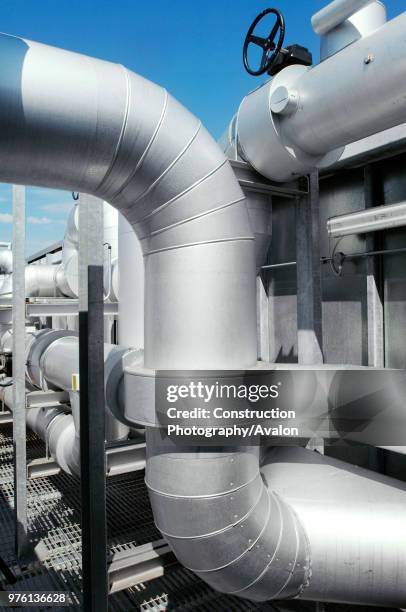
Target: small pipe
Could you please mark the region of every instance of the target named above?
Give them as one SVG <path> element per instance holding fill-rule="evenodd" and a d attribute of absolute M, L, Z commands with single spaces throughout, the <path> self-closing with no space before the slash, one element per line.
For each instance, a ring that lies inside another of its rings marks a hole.
<path fill-rule="evenodd" d="M 297 265 L 297 263 L 296 261 L 293 261 L 289 262 L 284 262 L 273 264 L 266 265 L 262 266 L 261 267 L 262 270 L 272 269 L 288 267 Z"/>
<path fill-rule="evenodd" d="M 344 259 L 354 259 L 378 255 L 392 255 L 400 253 L 406 252 L 406 247 L 402 248 L 382 250 L 378 250 L 365 252 L 359 252 L 348 254 L 343 253 L 342 255 Z M 296 261 L 291 261 L 289 262 L 285 262 L 261 266 L 261 270 L 269 270 L 298 265 Z M 321 257 L 320 262 L 324 264 L 332 261 L 334 259 L 331 257 Z"/>
<path fill-rule="evenodd" d="M 108 261 L 107 265 L 108 283 L 108 289 L 104 298 L 105 302 L 109 300 L 111 294 L 112 288 L 112 254 L 111 256 L 112 249 L 111 244 L 107 242 L 105 242 L 102 247 L 107 246 Z"/>
<path fill-rule="evenodd" d="M 404 248 L 391 249 L 383 250 L 378 250 L 365 252 L 361 252 L 345 255 L 347 254 L 343 254 L 344 258 L 350 258 L 352 259 L 365 257 L 379 255 L 391 255 L 406 252 L 406 247 Z M 321 258 L 322 262 L 324 263 L 332 260 L 331 256 L 330 258 Z"/>

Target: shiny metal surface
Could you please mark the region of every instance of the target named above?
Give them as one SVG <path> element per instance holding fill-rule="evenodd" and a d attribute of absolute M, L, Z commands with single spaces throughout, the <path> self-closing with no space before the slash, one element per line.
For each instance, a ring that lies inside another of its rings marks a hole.
<path fill-rule="evenodd" d="M 79 374 L 79 345 L 77 336 L 71 335 L 72 336 L 65 335 L 65 336 L 55 340 L 41 353 L 40 366 L 42 377 L 46 383 L 54 388 L 70 391 L 72 390 L 72 374 Z M 106 441 L 127 439 L 129 431 L 128 427 L 118 421 L 110 411 L 106 408 Z M 104 353 L 106 368 L 106 387 L 109 383 L 108 379 L 109 369 L 109 360 L 115 361 L 115 354 L 121 355 L 123 351 L 122 347 L 110 344 L 104 344 Z M 115 383 L 117 388 L 119 383 Z"/>
<path fill-rule="evenodd" d="M 75 335 L 73 331 L 43 329 L 27 335 L 26 342 L 26 378 L 29 384 L 39 389 L 47 388 L 47 384 L 52 387 L 51 381 L 45 381 L 41 367 L 41 359 L 43 354 L 52 343 L 59 339 L 67 336 L 69 337 Z M 58 366 L 63 369 L 64 367 L 63 362 Z"/>
<path fill-rule="evenodd" d="M 118 228 L 119 233 L 118 254 L 118 261 L 113 267 L 112 280 L 113 292 L 117 294 L 119 308 L 118 327 L 118 342 L 123 345 L 138 348 L 144 348 L 144 260 L 140 242 L 129 223 L 123 215 L 119 215 Z"/>
<path fill-rule="evenodd" d="M 0 251 L 0 275 L 8 274 L 12 272 L 12 253 L 11 249 L 7 249 L 1 246 Z"/>
<path fill-rule="evenodd" d="M 314 32 L 320 35 L 325 34 L 329 31 L 338 26 L 354 14 L 372 2 L 374 0 L 334 0 L 320 10 L 312 16 L 311 21 Z"/>
<path fill-rule="evenodd" d="M 145 363 L 150 368 L 196 367 L 201 368 L 242 367 L 254 363 L 256 358 L 254 245 L 242 192 L 225 157 L 201 124 L 163 89 L 117 65 L 83 56 L 3 34 L 0 39 L 0 61 L 4 74 L 0 89 L 0 121 L 2 136 L 0 140 L 1 181 L 49 186 L 91 193 L 117 207 L 136 231 L 142 243 L 146 270 L 145 291 L 146 314 L 145 327 Z M 223 298 L 226 286 L 230 307 L 224 308 Z"/>
<path fill-rule="evenodd" d="M 65 232 L 62 249 L 62 263 L 58 270 L 57 281 L 57 285 L 63 295 L 74 298 L 78 297 L 79 289 L 78 260 L 79 238 L 79 209 L 77 205 L 74 205 L 69 215 Z M 110 298 L 112 279 L 112 271 L 111 266 L 112 260 L 117 258 L 118 254 L 118 211 L 104 201 L 103 206 L 103 239 L 105 278 L 104 281 L 106 299 Z"/>
<path fill-rule="evenodd" d="M 406 42 L 403 35 L 406 25 L 406 13 L 403 13 L 368 36 L 355 42 L 321 63 L 309 69 L 301 66 L 291 66 L 284 69 L 270 81 L 250 94 L 242 101 L 238 114 L 238 136 L 243 155 L 258 171 L 269 178 L 281 181 L 309 172 L 314 168 L 327 166 L 338 160 L 345 145 L 404 122 L 406 110 L 406 100 L 404 88 L 406 67 Z M 281 86 L 296 90 L 300 100 L 297 112 L 287 116 L 273 114 L 269 109 L 270 99 L 274 91 Z"/>
<path fill-rule="evenodd" d="M 305 530 L 311 553 L 311 578 L 308 586 L 301 594 L 301 599 L 394 607 L 404 607 L 406 600 L 406 524 L 404 512 L 406 501 L 406 484 L 398 481 L 304 449 L 281 447 L 269 450 L 262 467 L 262 473 L 268 486 L 284 499 L 292 508 Z"/>
<path fill-rule="evenodd" d="M 395 227 L 401 227 L 406 225 L 406 202 L 400 202 L 392 205 L 374 206 L 373 208 L 348 214 L 338 215 L 327 220 L 327 229 L 329 237 L 335 237 L 372 232 Z"/>
<path fill-rule="evenodd" d="M 255 239 L 255 257 L 257 274 L 259 274 L 261 267 L 265 262 L 267 253 L 271 242 L 272 234 L 272 198 L 265 194 L 253 193 L 247 193 L 246 198 L 248 213 L 252 231 Z"/>
<path fill-rule="evenodd" d="M 57 279 L 59 266 L 50 264 L 46 264 L 42 265 L 30 265 L 25 267 L 26 297 L 47 297 L 51 296 L 56 297 L 61 296 L 62 294 L 58 287 Z"/>
<path fill-rule="evenodd" d="M 27 358 L 26 373 L 27 381 L 33 386 L 43 389 L 61 389 L 70 393 L 72 414 L 67 414 L 62 406 L 54 407 L 47 406 L 36 408 L 30 408 L 27 412 L 27 423 L 49 446 L 50 452 L 60 467 L 68 473 L 79 474 L 79 438 L 78 399 L 72 392 L 72 375 L 79 373 L 79 351 L 78 338 L 72 331 L 52 330 L 43 330 L 27 334 L 26 342 L 27 346 L 26 350 Z M 104 344 L 105 361 L 106 409 L 106 441 L 122 440 L 128 438 L 129 428 L 118 420 L 108 407 L 112 401 L 120 402 L 119 393 L 120 381 L 123 375 L 123 368 L 121 357 L 129 351 L 116 345 Z M 0 397 L 12 411 L 13 403 L 10 388 L 0 389 Z M 126 456 L 117 456 L 116 461 L 116 470 L 128 471 L 131 467 Z M 12 337 L 12 332 L 8 331 L 3 344 L 6 348 Z"/>
<path fill-rule="evenodd" d="M 179 561 L 194 571 L 214 588 L 255 601 L 261 601 L 298 596 L 306 586 L 310 575 L 310 553 L 302 525 L 287 503 L 264 485 L 259 472 L 259 448 L 221 449 L 178 449 L 173 441 L 162 439 L 160 430 L 148 429 L 147 434 L 147 452 L 146 481 L 157 526 L 169 542 Z"/>
<path fill-rule="evenodd" d="M 145 366 L 152 369 L 247 368 L 256 363 L 255 255 L 253 238 L 243 194 L 226 159 L 198 121 L 174 100 L 166 91 L 119 66 L 3 35 L 0 39 L 2 74 L 0 81 L 0 180 L 89 192 L 110 202 L 123 213 L 141 240 L 145 263 Z M 360 592 L 354 590 L 353 565 L 332 571 L 327 583 L 323 564 L 331 568 L 338 551 L 330 548 L 330 531 L 321 528 L 322 538 L 317 533 L 315 517 L 323 518 L 324 495 L 317 499 L 321 502 L 316 514 L 306 514 L 287 489 L 270 480 L 265 487 L 260 475 L 258 448 L 192 450 L 163 442 L 158 431 L 148 431 L 146 476 L 156 519 L 179 559 L 217 589 L 255 600 L 295 597 L 319 599 L 337 596 L 351 602 L 404 602 L 405 564 L 390 565 L 397 582 L 387 580 L 385 570 L 371 588 L 367 584 L 374 555 L 375 532 L 354 540 L 363 553 L 359 560 L 353 550 L 349 560 L 358 568 Z M 333 511 L 349 503 L 346 473 L 335 488 L 344 492 Z M 322 120 L 316 136 L 306 140 L 306 147 L 315 148 L 326 131 L 320 108 L 316 109 Z M 370 490 L 360 486 L 354 512 L 364 509 Z M 342 115 L 330 138 L 335 141 L 343 136 Z M 390 499 L 396 499 L 397 485 L 388 480 L 381 484 L 390 490 Z M 50 363 L 45 365 L 54 382 L 62 375 Z M 287 153 L 278 167 L 282 174 L 292 158 Z M 288 472 L 293 480 L 307 464 Z M 343 90 L 351 101 L 357 92 L 347 87 Z M 325 74 L 312 80 L 309 94 L 315 95 L 317 79 Z M 296 77 L 316 71 L 295 70 Z M 338 531 L 345 538 L 345 520 Z M 303 121 L 313 114 L 306 107 Z M 336 91 L 342 92 L 339 72 Z M 314 130 L 319 124 L 313 121 L 307 127 Z M 293 121 L 303 111 L 283 120 Z M 330 98 L 337 95 L 331 84 Z M 313 149 L 306 158 L 314 161 Z M 306 160 L 296 168 L 308 167 Z M 324 480 L 316 483 L 323 490 Z"/>
<path fill-rule="evenodd" d="M 374 0 L 361 8 L 344 21 L 321 36 L 320 45 L 320 56 L 322 61 L 341 50 L 348 45 L 370 34 L 382 26 L 386 21 L 386 9 L 383 3 L 378 0 Z"/>

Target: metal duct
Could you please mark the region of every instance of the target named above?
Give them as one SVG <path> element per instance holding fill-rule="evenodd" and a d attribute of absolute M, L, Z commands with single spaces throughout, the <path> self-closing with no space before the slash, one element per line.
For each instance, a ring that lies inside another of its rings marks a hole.
<path fill-rule="evenodd" d="M 56 339 L 42 352 L 40 359 L 40 368 L 42 376 L 46 383 L 54 388 L 70 391 L 72 390 L 72 375 L 79 372 L 79 346 L 77 336 L 72 335 L 70 336 L 66 335 Z M 129 428 L 114 417 L 110 410 L 106 410 L 106 440 L 110 441 L 124 439 L 128 438 Z M 110 361 L 115 363 L 119 361 L 124 354 L 128 353 L 128 349 L 112 344 L 104 344 L 104 355 L 107 373 Z M 118 387 L 120 376 L 118 376 L 115 384 Z"/>
<path fill-rule="evenodd" d="M 68 331 L 44 329 L 26 334 L 27 347 L 26 351 L 27 359 L 26 374 L 28 385 L 41 389 L 59 389 L 67 391 L 70 395 L 72 414 L 68 414 L 62 406 L 34 408 L 27 409 L 27 424 L 48 446 L 51 454 L 60 467 L 69 474 L 79 474 L 80 467 L 79 456 L 79 442 L 78 393 L 72 393 L 72 375 L 79 372 L 79 348 L 77 335 Z M 115 418 L 113 411 L 117 411 L 115 403 L 120 401 L 119 390 L 123 374 L 123 358 L 131 352 L 127 349 L 116 345 L 104 344 L 105 364 L 106 410 L 106 441 L 122 440 L 128 438 L 129 428 Z M 0 398 L 11 410 L 13 409 L 12 386 L 0 389 Z M 11 350 L 12 331 L 7 331 L 1 338 L 1 349 L 7 351 L 8 346 Z M 126 472 L 125 462 L 129 460 L 124 459 L 123 467 Z"/>
<path fill-rule="evenodd" d="M 123 213 L 141 240 L 145 263 L 145 367 L 152 369 L 243 369 L 256 363 L 256 324 L 254 243 L 243 195 L 227 160 L 199 122 L 176 102 L 166 91 L 119 66 L 1 34 L 0 39 L 0 181 L 46 186 L 91 193 L 110 202 Z M 304 526 L 287 501 L 266 487 L 259 473 L 258 448 L 198 450 L 168 445 L 156 430 L 147 432 L 147 480 L 157 524 L 166 534 L 179 559 L 219 590 L 233 592 L 253 600 L 303 596 L 314 581 L 320 588 L 320 579 L 310 575 L 311 554 Z M 317 587 L 309 592 L 317 599 Z M 359 565 L 361 573 L 370 568 Z"/>
<path fill-rule="evenodd" d="M 9 274 L 12 272 L 12 252 L 10 249 L 0 248 L 0 275 L 4 275 Z"/>
<path fill-rule="evenodd" d="M 323 35 L 341 24 L 355 13 L 374 1 L 375 0 L 334 0 L 312 16 L 311 22 L 315 33 Z"/>
<path fill-rule="evenodd" d="M 246 160 L 262 174 L 271 179 L 282 181 L 291 179 L 295 175 L 307 174 L 316 168 L 331 165 L 338 160 L 345 145 L 404 122 L 406 113 L 405 79 L 406 67 L 406 40 L 404 36 L 406 25 L 406 12 L 385 24 L 373 33 L 351 44 L 323 62 L 310 68 L 302 66 L 289 66 L 277 74 L 273 79 L 246 96 L 240 105 L 237 124 L 239 145 Z"/>
<path fill-rule="evenodd" d="M 144 348 L 144 260 L 140 243 L 131 226 L 124 217 L 119 215 L 119 224 L 118 265 L 113 267 L 112 278 L 113 293 L 118 292 L 119 315 L 118 320 L 118 342 L 125 345 L 140 348 Z"/>
<path fill-rule="evenodd" d="M 248 191 L 246 195 L 246 199 L 249 218 L 255 241 L 255 250 L 256 270 L 258 275 L 261 271 L 261 267 L 266 263 L 266 257 L 271 243 L 272 233 L 272 197 L 266 194 L 257 193 Z"/>
<path fill-rule="evenodd" d="M 78 293 L 78 247 L 79 243 L 78 224 L 78 208 L 75 204 L 69 213 L 63 241 L 62 254 L 62 262 L 58 270 L 57 283 L 59 290 L 65 295 L 69 297 L 76 298 Z"/>
<path fill-rule="evenodd" d="M 163 89 L 118 66 L 23 40 L 2 35 L 0 39 L 0 60 L 7 69 L 0 84 L 0 131 L 1 181 L 49 186 L 92 193 L 116 206 L 132 225 L 141 241 L 145 263 L 145 366 L 154 369 L 177 368 L 244 368 L 256 362 L 255 256 L 253 239 L 243 194 L 226 158 L 201 124 Z M 272 524 L 254 512 L 267 507 L 268 492 L 256 476 L 256 495 L 262 494 L 259 507 L 252 484 L 241 481 L 242 492 L 248 494 L 244 509 L 253 516 L 249 530 L 264 527 L 271 546 Z M 295 595 L 303 581 L 296 576 L 291 579 L 289 565 L 279 570 L 275 560 L 275 590 Z M 251 571 L 238 565 L 229 567 L 229 578 L 233 584 Z M 284 561 L 290 563 L 291 539 L 279 546 Z M 178 464 L 181 470 L 190 464 L 190 452 L 179 453 Z M 236 452 L 234 456 L 255 465 L 258 472 L 258 458 Z M 150 437 L 150 458 L 162 450 Z M 285 533 L 293 536 L 296 526 L 292 516 L 292 526 Z M 201 461 L 202 473 L 214 463 Z M 205 540 L 194 541 L 201 544 L 200 553 L 205 555 Z M 170 456 L 160 455 L 164 463 L 171 464 Z M 224 550 L 226 543 L 217 538 L 217 545 Z M 224 455 L 231 462 L 234 454 L 227 451 Z M 149 466 L 148 473 L 151 480 L 154 469 Z M 248 594 L 255 597 L 255 587 Z"/>
<path fill-rule="evenodd" d="M 79 281 L 78 266 L 79 232 L 79 223 L 78 206 L 74 205 L 69 214 L 63 242 L 62 253 L 62 263 L 58 269 L 57 278 L 57 285 L 60 291 L 66 296 L 76 298 L 78 295 L 78 285 Z M 111 261 L 117 257 L 118 253 L 118 212 L 106 202 L 104 202 L 103 209 L 103 237 L 105 249 L 110 254 L 105 259 L 105 290 L 106 296 L 110 297 L 112 278 Z"/>
<path fill-rule="evenodd" d="M 76 467 L 75 438 L 75 428 L 72 415 L 68 413 L 64 407 L 60 406 L 55 406 L 32 408 L 27 409 L 26 414 L 26 418 L 27 426 L 39 436 L 46 444 L 51 455 L 62 469 L 69 474 L 79 473 Z M 13 397 L 12 386 L 0 388 L 0 400 L 13 412 Z"/>
<path fill-rule="evenodd" d="M 369 35 L 386 23 L 386 9 L 383 3 L 378 0 L 374 0 L 361 8 L 341 23 L 321 36 L 320 43 L 320 59 L 322 61 L 359 39 Z"/>
<path fill-rule="evenodd" d="M 311 600 L 404 608 L 406 601 L 406 522 L 405 518 L 406 484 L 385 476 L 297 447 L 278 447 L 268 452 L 261 469 L 267 485 L 287 502 L 305 529 L 311 552 L 311 580 L 300 598 Z"/>
<path fill-rule="evenodd" d="M 25 267 L 25 277 L 26 297 L 57 297 L 61 295 L 57 282 L 59 266 L 50 264 L 41 265 L 30 265 Z"/>
<path fill-rule="evenodd" d="M 174 442 L 163 440 L 160 430 L 149 429 L 147 433 L 147 456 L 146 479 L 156 524 L 170 544 L 180 562 L 196 573 L 215 589 L 256 601 L 297 597 L 307 585 L 310 577 L 310 552 L 302 525 L 286 501 L 265 486 L 259 470 L 259 448 L 245 447 L 237 449 L 213 449 L 177 448 Z"/>
<path fill-rule="evenodd" d="M 142 243 L 146 271 L 145 366 L 153 368 L 237 368 L 252 365 L 256 359 L 255 282 L 254 244 L 242 192 L 226 159 L 200 122 L 161 88 L 120 66 L 6 35 L 0 35 L 0 62 L 4 72 L 0 87 L 0 133 L 1 181 L 46 186 L 91 193 L 118 208 L 134 228 Z"/>

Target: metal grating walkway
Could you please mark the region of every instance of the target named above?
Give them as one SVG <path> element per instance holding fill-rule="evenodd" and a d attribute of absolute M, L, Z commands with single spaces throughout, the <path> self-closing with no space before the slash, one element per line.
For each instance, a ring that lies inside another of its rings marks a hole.
<path fill-rule="evenodd" d="M 10 425 L 1 425 L 0 430 L 0 553 L 20 578 L 12 588 L 6 583 L 0 573 L 0 589 L 70 591 L 73 595 L 76 605 L 69 608 L 77 611 L 81 595 L 81 547 L 79 480 L 63 473 L 29 481 L 28 509 L 30 533 L 34 544 L 40 542 L 41 561 L 28 567 L 19 565 L 14 554 L 13 477 L 13 460 L 12 431 Z M 134 610 L 145 612 L 175 611 L 180 612 L 222 612 L 287 611 L 294 610 L 302 612 L 315 610 L 314 605 L 301 602 L 294 604 L 254 604 L 215 592 L 192 573 L 177 564 L 168 568 L 164 576 L 111 595 L 109 599 L 109 610 L 127 612 Z M 109 546 L 115 551 L 121 551 L 159 539 L 160 535 L 154 525 L 142 471 L 107 479 L 107 507 Z M 33 434 L 28 431 L 27 452 L 28 460 L 44 456 L 44 444 Z M 326 612 L 346 612 L 355 608 L 350 606 L 324 606 Z M 67 610 L 68 608 L 27 607 L 20 610 Z M 357 612 L 364 612 L 366 608 L 356 608 Z M 5 612 L 11 608 L 0 607 Z"/>
<path fill-rule="evenodd" d="M 36 545 L 40 540 L 41 561 L 26 568 L 18 564 L 14 552 L 13 481 L 12 429 L 10 425 L 2 425 L 0 431 L 0 550 L 3 557 L 19 576 L 17 583 L 11 588 L 0 574 L 0 588 L 22 590 L 65 590 L 73 593 L 76 604 L 80 604 L 81 578 L 80 492 L 78 479 L 62 473 L 57 475 L 30 480 L 28 494 L 28 511 L 31 542 Z M 272 605 L 257 606 L 216 593 L 190 572 L 179 566 L 169 567 L 164 576 L 109 596 L 109 610 L 117 611 L 139 610 L 143 612 L 156 612 L 164 610 L 241 612 L 251 610 L 276 610 Z M 142 471 L 128 475 L 112 477 L 107 480 L 107 506 L 109 545 L 113 551 L 120 551 L 151 542 L 161 537 L 154 525 Z M 28 431 L 27 448 L 28 460 L 44 456 L 44 444 L 33 434 Z"/>

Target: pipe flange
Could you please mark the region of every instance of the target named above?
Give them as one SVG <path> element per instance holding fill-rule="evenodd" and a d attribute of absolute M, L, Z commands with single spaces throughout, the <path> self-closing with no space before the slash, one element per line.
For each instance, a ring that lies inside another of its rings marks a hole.
<path fill-rule="evenodd" d="M 143 349 L 124 349 L 113 352 L 109 357 L 105 363 L 105 367 L 104 371 L 105 377 L 105 394 L 106 406 L 117 420 L 130 427 L 134 427 L 134 422 L 127 420 L 125 413 L 125 406 L 123 400 L 124 375 L 126 367 L 130 364 L 141 364 L 143 361 Z M 130 401 L 133 403 L 134 399 Z"/>

